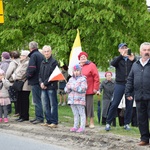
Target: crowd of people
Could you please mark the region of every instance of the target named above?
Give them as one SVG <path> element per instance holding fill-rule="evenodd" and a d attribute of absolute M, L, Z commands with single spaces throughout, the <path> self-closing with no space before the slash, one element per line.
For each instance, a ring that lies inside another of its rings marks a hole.
<path fill-rule="evenodd" d="M 103 92 L 102 109 L 102 125 L 105 125 L 105 130 L 110 132 L 112 122 L 116 127 L 115 120 L 117 115 L 119 119 L 119 125 L 124 127 L 125 130 L 130 130 L 130 124 L 134 119 L 133 126 L 138 126 L 141 136 L 140 146 L 148 145 L 150 137 L 149 128 L 150 106 L 150 83 L 148 70 L 150 66 L 150 43 L 146 42 L 142 43 L 140 47 L 140 52 L 141 58 L 137 60 L 133 53 L 130 53 L 129 49 L 126 43 L 122 43 L 118 45 L 119 56 L 115 57 L 111 62 L 111 64 L 115 69 L 115 81 L 112 77 L 112 72 L 108 71 L 105 74 L 106 79 L 100 84 L 100 79 L 98 70 L 96 66 L 92 61 L 88 60 L 88 55 L 86 52 L 82 52 L 78 55 L 79 63 L 73 66 L 73 75 L 69 79 L 68 73 L 68 69 L 66 65 L 60 66 L 61 69 L 65 79 L 60 81 L 49 81 L 49 77 L 53 72 L 56 66 L 59 66 L 58 62 L 52 55 L 52 48 L 48 45 L 43 46 L 42 51 L 38 51 L 38 43 L 34 41 L 29 43 L 29 50 L 6 52 L 1 53 L 0 74 L 0 122 L 9 122 L 8 117 L 8 113 L 11 113 L 11 103 L 14 103 L 15 109 L 16 122 L 23 122 L 29 120 L 29 97 L 32 92 L 32 101 L 35 107 L 35 118 L 29 121 L 33 124 L 39 124 L 53 128 L 58 128 L 58 105 L 65 106 L 67 103 L 71 108 L 74 118 L 74 122 L 73 127 L 69 130 L 72 132 L 85 132 L 85 128 L 88 127 L 92 129 L 95 127 L 94 122 L 94 102 L 93 97 L 95 94 L 99 95 Z M 124 99 L 124 107 L 120 109 L 119 107 Z M 60 102 L 58 102 L 57 92 L 60 96 Z M 133 103 L 137 105 L 133 108 Z M 18 87 L 22 87 L 19 90 Z M 59 88 L 59 94 L 57 91 Z"/>

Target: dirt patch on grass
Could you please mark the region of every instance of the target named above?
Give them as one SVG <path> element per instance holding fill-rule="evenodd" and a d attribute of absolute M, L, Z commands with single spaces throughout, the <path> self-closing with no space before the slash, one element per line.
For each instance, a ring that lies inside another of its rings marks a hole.
<path fill-rule="evenodd" d="M 84 133 L 73 133 L 68 130 L 71 128 L 67 126 L 63 124 L 64 123 L 58 125 L 58 128 L 52 129 L 49 127 L 44 127 L 39 124 L 38 125 L 34 125 L 27 121 L 19 123 L 15 121 L 14 122 L 15 118 L 11 117 L 9 123 L 6 124 L 2 123 L 0 125 L 0 132 L 10 133 L 11 134 L 26 137 L 32 138 L 38 140 L 42 140 L 43 142 L 52 144 L 64 147 L 73 150 L 80 150 L 78 149 L 87 150 L 142 150 L 140 149 L 145 150 L 150 149 L 150 146 L 146 146 L 142 147 L 136 145 L 139 141 L 139 139 L 123 136 L 115 135 L 110 132 L 106 132 L 101 133 L 102 130 L 104 130 L 104 127 L 101 127 L 97 126 L 93 129 L 86 128 L 86 132 Z"/>

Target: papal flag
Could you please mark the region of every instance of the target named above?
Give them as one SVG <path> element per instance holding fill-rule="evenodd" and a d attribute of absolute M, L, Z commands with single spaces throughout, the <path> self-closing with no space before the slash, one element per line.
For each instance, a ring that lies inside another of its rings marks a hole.
<path fill-rule="evenodd" d="M 69 63 L 68 70 L 68 74 L 72 76 L 73 66 L 79 63 L 78 56 L 80 53 L 81 51 L 82 53 L 81 44 L 79 31 L 77 28 L 77 33 L 73 46 L 70 54 Z"/>
<path fill-rule="evenodd" d="M 65 80 L 66 82 L 66 80 L 62 73 L 61 72 L 61 71 L 58 67 L 57 65 L 54 70 L 50 76 L 48 82 L 53 81 Z"/>

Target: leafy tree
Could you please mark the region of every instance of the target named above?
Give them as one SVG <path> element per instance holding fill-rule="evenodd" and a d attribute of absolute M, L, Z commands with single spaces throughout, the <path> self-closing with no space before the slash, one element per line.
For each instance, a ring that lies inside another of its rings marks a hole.
<path fill-rule="evenodd" d="M 4 4 L 5 18 L 5 23 L 2 25 L 0 25 L 0 51 L 10 51 L 16 49 L 20 50 L 23 49 L 28 49 L 28 43 L 33 40 L 37 41 L 39 43 L 39 47 L 42 48 L 43 45 L 47 44 L 52 46 L 53 52 L 56 58 L 68 62 L 69 55 L 76 35 L 76 29 L 78 28 L 80 32 L 81 42 L 82 46 L 82 50 L 87 52 L 89 55 L 89 59 L 95 62 L 99 67 L 107 69 L 109 62 L 115 55 L 119 55 L 117 49 L 118 49 L 117 45 L 122 42 L 126 42 L 132 50 L 135 53 L 139 51 L 139 45 L 143 42 L 149 40 L 150 34 L 149 30 L 150 26 L 149 25 L 150 15 L 147 10 L 146 1 L 141 0 L 137 1 L 133 0 L 88 0 L 23 0 L 3 0 Z"/>

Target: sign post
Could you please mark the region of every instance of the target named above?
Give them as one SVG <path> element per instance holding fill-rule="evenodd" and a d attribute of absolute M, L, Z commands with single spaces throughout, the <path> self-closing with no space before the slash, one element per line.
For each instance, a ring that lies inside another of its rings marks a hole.
<path fill-rule="evenodd" d="M 3 8 L 3 2 L 4 1 L 0 0 L 0 23 L 4 23 Z"/>

